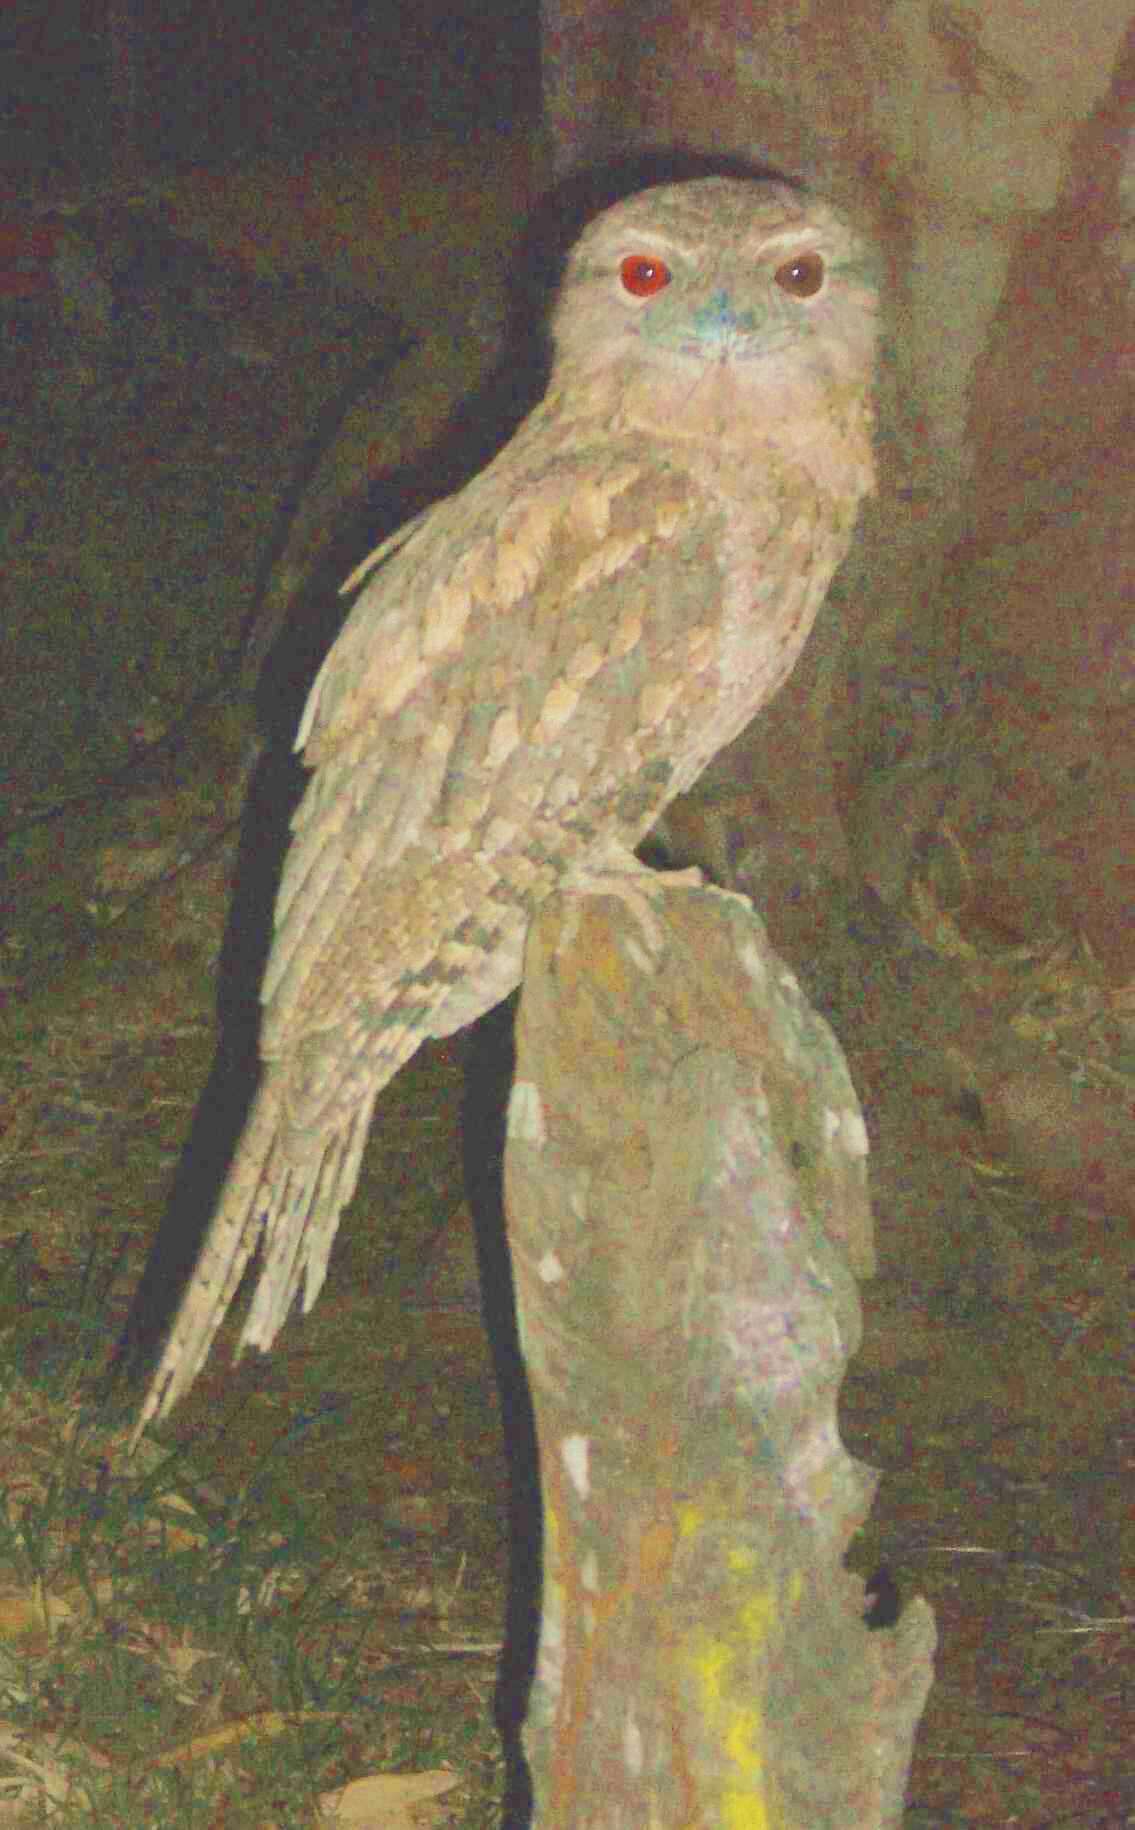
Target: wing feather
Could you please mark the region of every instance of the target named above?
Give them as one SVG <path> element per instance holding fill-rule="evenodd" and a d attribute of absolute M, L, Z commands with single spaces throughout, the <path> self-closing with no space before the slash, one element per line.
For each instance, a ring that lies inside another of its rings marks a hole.
<path fill-rule="evenodd" d="M 599 454 L 568 448 L 552 460 L 537 446 L 529 474 L 513 462 L 504 476 L 494 467 L 423 517 L 391 563 L 372 575 L 320 674 L 302 728 L 314 773 L 296 818 L 278 901 L 276 937 L 264 987 L 266 1056 L 280 1061 L 303 1033 L 340 1031 L 364 1001 L 374 1015 L 398 983 L 432 960 L 459 916 L 490 895 L 499 878 L 498 857 L 542 803 L 562 811 L 604 755 L 632 737 L 641 713 L 635 701 L 653 658 L 643 631 L 700 614 L 697 604 L 638 618 L 636 640 L 628 645 L 617 598 L 647 591 L 651 548 L 668 549 L 704 508 L 703 491 L 677 469 L 658 482 L 613 441 Z M 441 625 L 430 606 L 457 589 L 474 605 L 456 645 L 427 648 Z M 391 640 L 402 681 L 414 680 L 406 693 L 391 688 L 388 666 Z M 482 530 L 493 525 L 499 538 L 487 544 Z M 374 964 L 360 985 L 360 959 Z M 463 554 L 455 579 L 452 554 Z"/>
<path fill-rule="evenodd" d="M 366 584 L 320 674 L 301 728 L 313 774 L 300 808 L 278 900 L 276 937 L 265 983 L 264 1080 L 141 1418 L 164 1413 L 196 1375 L 257 1241 L 263 1237 L 263 1266 L 241 1343 L 269 1347 L 301 1287 L 305 1310 L 319 1293 L 341 1210 L 353 1193 L 376 1095 L 426 1036 L 448 1034 L 492 1006 L 519 981 L 525 931 L 534 908 L 559 881 L 642 836 L 670 797 L 754 710 L 740 652 L 723 631 L 722 602 L 759 602 L 763 583 L 778 576 L 794 535 L 784 516 L 766 505 L 738 530 L 749 478 L 728 478 L 729 512 L 709 463 L 698 466 L 685 447 L 644 471 L 631 438 L 588 449 L 571 429 L 558 450 L 512 455 L 425 516 Z M 755 636 L 767 698 L 786 643 L 772 605 L 767 638 Z M 469 594 L 461 615 L 437 603 L 454 590 Z M 494 558 L 483 539 L 494 526 L 500 537 Z"/>

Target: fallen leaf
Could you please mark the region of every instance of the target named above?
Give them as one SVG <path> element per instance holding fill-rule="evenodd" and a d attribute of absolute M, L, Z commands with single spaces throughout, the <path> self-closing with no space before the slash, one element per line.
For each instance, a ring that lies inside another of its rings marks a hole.
<path fill-rule="evenodd" d="M 320 1800 L 321 1811 L 330 1830 L 420 1830 L 424 1819 L 409 1815 L 414 1808 L 442 1795 L 458 1784 L 460 1775 L 450 1770 L 439 1769 L 419 1773 L 373 1775 L 351 1782 L 341 1790 L 323 1795 Z"/>

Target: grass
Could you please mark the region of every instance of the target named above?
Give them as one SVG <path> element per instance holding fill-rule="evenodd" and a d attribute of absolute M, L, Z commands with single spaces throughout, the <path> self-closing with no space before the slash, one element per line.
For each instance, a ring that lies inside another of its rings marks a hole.
<path fill-rule="evenodd" d="M 314 1509 L 296 1498 L 292 1476 L 293 1431 L 286 1431 L 253 1457 L 235 1491 L 202 1480 L 182 1447 L 146 1442 L 132 1461 L 125 1453 L 130 1414 L 92 1399 L 90 1342 L 104 1335 L 107 1266 L 86 1278 L 77 1309 L 47 1313 L 20 1300 L 34 1269 L 24 1248 L 7 1252 L 0 1289 L 0 1399 L 6 1424 L 0 1460 L 0 1825 L 118 1826 L 160 1823 L 234 1830 L 341 1822 L 399 1824 L 407 1791 L 448 1787 L 425 1822 L 473 1827 L 499 1822 L 502 1761 L 490 1714 L 496 1662 L 495 1621 L 453 1620 L 441 1635 L 435 1594 L 424 1608 L 413 1552 L 362 1529 L 354 1539 L 328 1535 Z M 360 1816 L 335 1817 L 328 1801 L 351 1781 Z"/>

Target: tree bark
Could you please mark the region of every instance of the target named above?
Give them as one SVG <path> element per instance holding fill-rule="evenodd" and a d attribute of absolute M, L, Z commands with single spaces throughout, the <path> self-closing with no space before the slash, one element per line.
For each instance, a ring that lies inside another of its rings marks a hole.
<path fill-rule="evenodd" d="M 856 1281 L 873 1267 L 862 1118 L 840 1050 L 742 899 L 706 890 L 656 887 L 646 875 L 549 899 L 528 942 L 506 1160 L 506 1202 L 521 1334 L 537 1419 L 545 1525 L 544 1590 L 538 1665 L 525 1735 L 540 1830 L 687 1829 L 863 1830 L 899 1822 L 913 1732 L 930 1684 L 934 1628 L 925 1602 L 910 1603 L 894 1631 L 866 1630 L 863 1583 L 842 1566 L 847 1542 L 868 1511 L 877 1477 L 843 1450 L 835 1418 L 839 1385 L 861 1329 Z"/>

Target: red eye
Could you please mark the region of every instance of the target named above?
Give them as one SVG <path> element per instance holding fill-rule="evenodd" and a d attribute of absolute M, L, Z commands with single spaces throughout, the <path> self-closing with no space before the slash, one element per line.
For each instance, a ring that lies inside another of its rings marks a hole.
<path fill-rule="evenodd" d="M 802 299 L 814 297 L 821 289 L 824 283 L 826 270 L 823 259 L 819 254 L 813 252 L 792 258 L 777 269 L 774 276 L 776 284 L 793 298 Z"/>
<path fill-rule="evenodd" d="M 635 298 L 647 298 L 659 292 L 669 284 L 672 276 L 667 266 L 660 259 L 647 255 L 640 254 L 624 257 L 620 267 L 620 278 L 625 289 Z"/>

